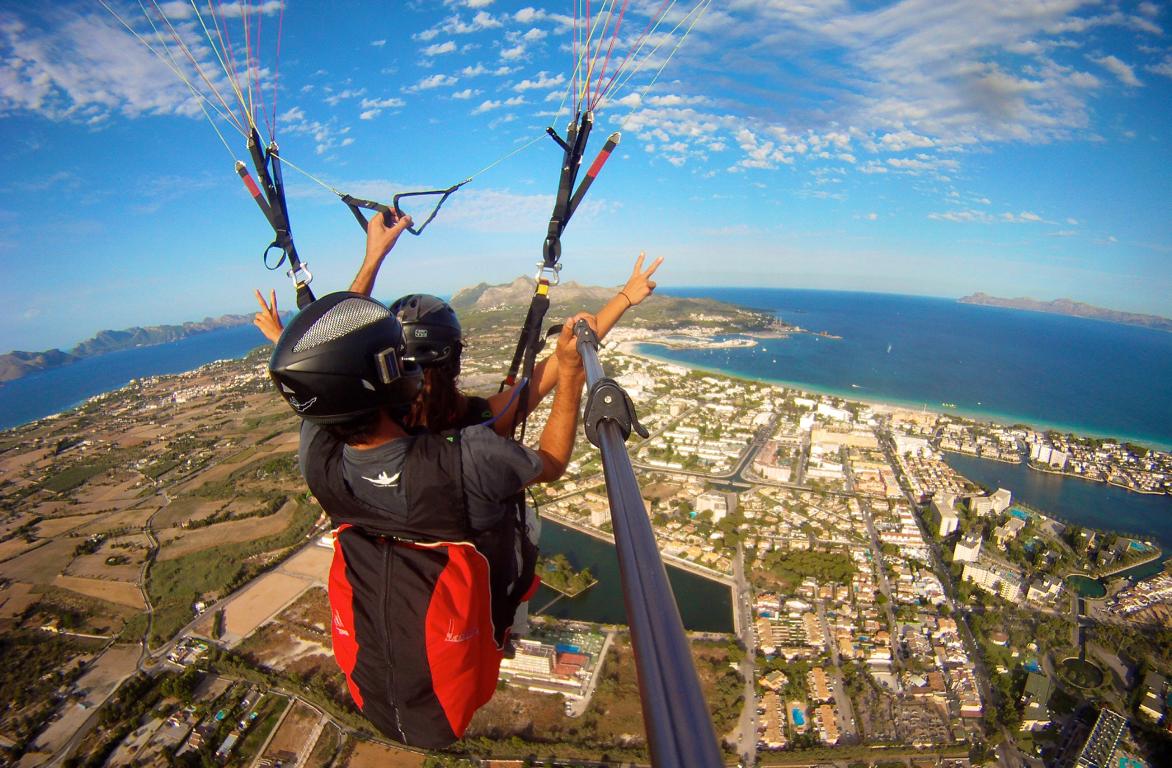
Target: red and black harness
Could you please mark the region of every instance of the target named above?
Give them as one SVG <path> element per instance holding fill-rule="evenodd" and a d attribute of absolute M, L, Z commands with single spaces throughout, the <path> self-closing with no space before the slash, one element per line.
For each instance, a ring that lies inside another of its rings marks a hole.
<path fill-rule="evenodd" d="M 537 547 L 526 536 L 522 496 L 511 499 L 499 524 L 488 531 L 472 531 L 465 507 L 459 433 L 414 435 L 401 472 L 407 501 L 404 509 L 390 510 L 374 506 L 353 495 L 344 479 L 341 442 L 322 430 L 305 450 L 305 480 L 337 528 L 329 583 L 334 651 L 356 703 L 368 719 L 389 738 L 415 746 L 440 749 L 460 737 L 475 711 L 492 697 L 516 608 L 535 591 Z"/>

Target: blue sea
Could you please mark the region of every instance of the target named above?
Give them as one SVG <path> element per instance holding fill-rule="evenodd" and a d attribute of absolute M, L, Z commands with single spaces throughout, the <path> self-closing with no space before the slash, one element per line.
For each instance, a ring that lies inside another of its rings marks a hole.
<path fill-rule="evenodd" d="M 669 295 L 713 298 L 776 313 L 783 321 L 813 331 L 826 331 L 841 340 L 800 333 L 785 339 L 766 339 L 751 349 L 672 350 L 656 345 L 640 345 L 646 354 L 748 378 L 770 380 L 857 399 L 893 402 L 939 410 L 953 404 L 957 413 L 1012 423 L 1021 422 L 1079 433 L 1119 437 L 1166 449 L 1172 446 L 1172 333 L 1078 318 L 964 304 L 954 300 L 881 294 L 780 289 L 697 288 L 660 290 Z"/>
<path fill-rule="evenodd" d="M 253 349 L 268 343 L 254 326 L 249 324 L 201 333 L 176 342 L 124 350 L 87 358 L 73 364 L 46 370 L 0 385 L 0 429 L 6 429 L 66 410 L 96 395 L 117 389 L 138 378 L 184 372 L 216 360 L 242 357 Z"/>

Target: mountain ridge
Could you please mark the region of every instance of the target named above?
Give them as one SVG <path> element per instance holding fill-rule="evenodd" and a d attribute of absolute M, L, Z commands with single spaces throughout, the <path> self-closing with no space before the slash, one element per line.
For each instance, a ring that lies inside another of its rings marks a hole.
<path fill-rule="evenodd" d="M 1120 311 L 1096 306 L 1066 298 L 1044 301 L 1027 297 L 1005 298 L 992 296 L 983 292 L 975 293 L 958 299 L 959 303 L 1016 309 L 1092 319 L 1128 325 L 1151 328 L 1172 333 L 1172 320 L 1161 316 Z"/>
<path fill-rule="evenodd" d="M 252 319 L 251 315 L 226 314 L 216 318 L 208 317 L 201 321 L 191 321 L 176 325 L 137 326 L 120 330 L 103 330 L 66 352 L 56 348 L 39 352 L 15 351 L 0 355 L 0 382 L 12 381 L 34 372 L 71 364 L 83 359 L 126 349 L 169 343 L 214 330 L 248 324 Z"/>

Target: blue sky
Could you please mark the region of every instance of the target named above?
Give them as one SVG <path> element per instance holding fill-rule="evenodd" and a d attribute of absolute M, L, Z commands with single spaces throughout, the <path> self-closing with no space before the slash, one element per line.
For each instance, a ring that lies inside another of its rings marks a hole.
<path fill-rule="evenodd" d="M 587 163 L 611 131 L 622 130 L 622 143 L 564 236 L 563 279 L 596 284 L 619 284 L 640 248 L 667 258 L 658 276 L 663 285 L 766 285 L 958 296 L 971 292 L 1075 299 L 1126 310 L 1172 315 L 1172 7 L 1150 2 L 915 0 L 887 3 L 836 0 L 677 2 L 631 0 L 611 60 L 624 56 L 657 8 L 669 6 L 662 24 L 626 69 L 632 78 L 600 103 Z M 227 152 L 182 81 L 98 3 L 6 3 L 0 20 L 0 350 L 69 347 L 100 329 L 175 322 L 253 309 L 252 288 L 276 287 L 285 306 L 292 306 L 289 281 L 260 262 L 272 233 L 233 172 L 233 161 L 246 158 L 243 140 L 221 119 Z M 254 64 L 261 87 L 253 98 L 270 114 L 276 83 L 276 135 L 285 157 L 338 190 L 386 200 L 395 192 L 440 187 L 462 180 L 530 142 L 523 150 L 472 178 L 420 238 L 404 237 L 385 268 L 375 295 L 389 299 L 409 290 L 445 293 L 482 281 L 501 282 L 534 271 L 552 205 L 561 153 L 542 133 L 552 121 L 562 131 L 569 116 L 557 113 L 574 71 L 574 5 L 491 0 L 397 3 L 317 3 L 252 1 L 252 18 L 262 23 Z M 362 254 L 363 233 L 331 192 L 287 169 L 293 235 L 320 292 L 345 288 Z M 230 90 L 189 2 L 160 4 L 225 96 Z M 107 0 L 141 34 L 159 44 L 138 4 Z M 243 31 L 236 3 L 227 3 L 223 19 L 238 47 Z M 595 0 L 595 21 L 623 1 Z"/>

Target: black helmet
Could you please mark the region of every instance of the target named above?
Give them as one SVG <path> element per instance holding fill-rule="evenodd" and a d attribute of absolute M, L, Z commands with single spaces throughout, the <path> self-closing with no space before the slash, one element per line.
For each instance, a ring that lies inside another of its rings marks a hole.
<path fill-rule="evenodd" d="M 387 407 L 405 410 L 417 396 L 422 385 L 422 371 L 416 364 L 403 360 L 403 338 L 401 325 L 392 313 L 381 303 L 359 293 L 337 292 L 320 298 L 294 317 L 278 340 L 269 365 L 269 372 L 279 392 L 300 416 L 318 424 L 340 424 Z"/>
<path fill-rule="evenodd" d="M 435 296 L 423 294 L 409 294 L 390 304 L 390 310 L 402 324 L 405 346 L 404 358 L 425 367 L 437 367 L 443 365 L 458 365 L 461 348 L 461 327 L 455 311 L 443 300 Z"/>

